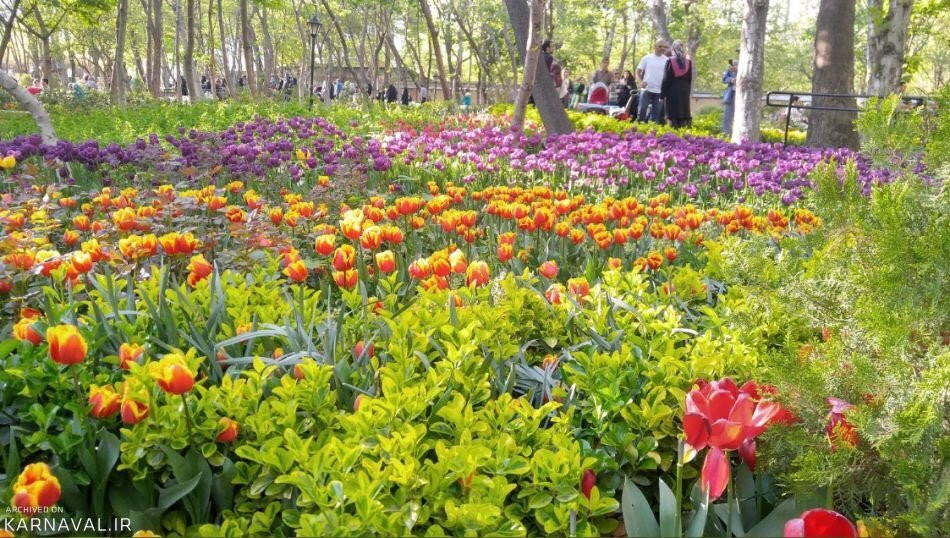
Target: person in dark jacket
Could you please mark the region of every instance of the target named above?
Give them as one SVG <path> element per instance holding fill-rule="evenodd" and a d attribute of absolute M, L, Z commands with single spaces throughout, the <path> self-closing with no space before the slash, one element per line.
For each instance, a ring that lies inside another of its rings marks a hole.
<path fill-rule="evenodd" d="M 403 93 L 402 91 L 401 101 L 402 105 L 409 105 L 410 103 L 410 97 L 408 87 L 404 86 Z"/>
<path fill-rule="evenodd" d="M 690 96 L 693 74 L 692 63 L 686 56 L 682 41 L 676 39 L 671 46 L 673 54 L 667 64 L 662 84 L 661 94 L 665 100 L 665 111 L 672 127 L 691 127 Z"/>
<path fill-rule="evenodd" d="M 398 92 L 394 84 L 390 84 L 386 91 L 386 103 L 395 103 L 398 98 Z"/>

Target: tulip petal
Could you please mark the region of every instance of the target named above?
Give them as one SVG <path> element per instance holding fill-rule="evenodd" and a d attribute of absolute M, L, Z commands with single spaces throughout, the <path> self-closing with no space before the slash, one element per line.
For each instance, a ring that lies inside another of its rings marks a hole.
<path fill-rule="evenodd" d="M 746 438 L 740 445 L 738 451 L 740 457 L 743 462 L 745 462 L 750 471 L 755 471 L 756 461 L 756 441 L 752 438 Z"/>
<path fill-rule="evenodd" d="M 735 403 L 736 397 L 728 390 L 714 390 L 710 395 L 708 399 L 709 403 L 709 412 L 707 416 L 710 421 L 714 422 L 718 420 L 727 418 Z"/>
<path fill-rule="evenodd" d="M 704 416 L 694 413 L 687 413 L 683 419 L 683 428 L 686 439 L 686 443 L 698 451 L 706 447 L 711 432 L 711 428 L 709 423 Z"/>
<path fill-rule="evenodd" d="M 783 534 L 784 538 L 804 538 L 805 536 L 804 520 L 801 518 L 795 518 L 785 522 Z"/>
<path fill-rule="evenodd" d="M 699 391 L 692 391 L 686 395 L 685 405 L 687 413 L 694 413 L 702 415 L 705 417 L 709 415 L 709 408 L 708 401 L 705 395 Z"/>
<path fill-rule="evenodd" d="M 827 403 L 831 406 L 831 413 L 836 414 L 842 414 L 855 406 L 846 401 L 837 398 L 831 397 L 826 398 Z"/>
<path fill-rule="evenodd" d="M 745 393 L 740 393 L 735 402 L 729 414 L 728 418 L 730 421 L 737 422 L 744 425 L 749 424 L 753 418 L 753 414 L 756 409 L 756 405 L 750 395 Z"/>
<path fill-rule="evenodd" d="M 713 383 L 715 389 L 728 391 L 733 397 L 737 397 L 739 394 L 739 390 L 732 378 L 727 377 Z"/>
<path fill-rule="evenodd" d="M 743 437 L 744 427 L 739 423 L 721 419 L 712 423 L 710 437 L 708 443 L 711 446 L 719 448 L 723 450 L 737 450 Z"/>
<path fill-rule="evenodd" d="M 700 487 L 702 492 L 708 494 L 710 503 L 719 498 L 725 490 L 729 481 L 730 471 L 728 458 L 725 453 L 717 448 L 711 447 L 707 453 L 701 473 Z"/>
<path fill-rule="evenodd" d="M 835 511 L 824 509 L 814 509 L 805 512 L 800 516 L 804 523 L 803 528 L 804 532 L 803 536 L 820 538 L 824 537 L 833 538 L 857 538 L 857 531 L 855 527 L 847 518 Z"/>
<path fill-rule="evenodd" d="M 740 393 L 744 393 L 748 394 L 755 400 L 759 400 L 761 397 L 759 391 L 757 382 L 753 380 L 749 380 L 741 386 L 739 388 Z"/>

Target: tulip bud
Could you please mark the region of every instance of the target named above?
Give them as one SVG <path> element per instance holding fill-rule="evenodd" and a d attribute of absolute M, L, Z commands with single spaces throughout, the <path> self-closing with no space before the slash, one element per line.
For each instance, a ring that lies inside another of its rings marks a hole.
<path fill-rule="evenodd" d="M 61 492 L 60 483 L 46 463 L 34 463 L 26 466 L 18 477 L 13 487 L 12 505 L 19 511 L 26 513 L 35 513 L 41 508 L 53 507 L 60 500 Z"/>
<path fill-rule="evenodd" d="M 181 355 L 177 353 L 169 353 L 160 360 L 149 364 L 149 371 L 151 375 L 165 392 L 178 395 L 183 394 L 191 390 L 195 381 L 195 376 L 185 362 L 185 358 Z"/>
<path fill-rule="evenodd" d="M 84 339 L 78 330 L 74 325 L 64 324 L 47 328 L 47 340 L 49 343 L 49 354 L 51 359 L 59 364 L 68 365 L 79 363 L 85 358 L 87 351 L 87 345 Z"/>
<path fill-rule="evenodd" d="M 218 423 L 218 433 L 215 440 L 221 443 L 230 443 L 234 441 L 238 435 L 239 429 L 238 423 L 231 419 L 223 416 Z"/>
<path fill-rule="evenodd" d="M 90 415 L 95 418 L 100 419 L 105 419 L 110 417 L 119 411 L 120 403 L 120 395 L 115 391 L 111 385 L 102 386 L 92 385 L 90 388 L 90 394 L 88 401 L 91 407 Z"/>
<path fill-rule="evenodd" d="M 365 346 L 363 341 L 359 340 L 354 347 L 353 352 L 354 359 L 358 360 L 363 356 L 365 347 L 365 353 L 367 359 L 371 358 L 375 356 L 375 347 L 373 343 L 371 343 L 367 346 Z"/>
<path fill-rule="evenodd" d="M 589 500 L 592 489 L 596 486 L 597 477 L 594 471 L 590 469 L 586 469 L 583 473 L 581 481 L 581 491 L 584 496 Z"/>

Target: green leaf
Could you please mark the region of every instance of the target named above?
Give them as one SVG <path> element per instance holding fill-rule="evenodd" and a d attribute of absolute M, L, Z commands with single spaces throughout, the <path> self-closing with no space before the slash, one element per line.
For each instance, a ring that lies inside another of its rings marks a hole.
<path fill-rule="evenodd" d="M 624 484 L 621 503 L 627 537 L 648 538 L 660 536 L 659 526 L 649 505 L 641 490 L 626 476 Z"/>
<path fill-rule="evenodd" d="M 160 489 L 158 507 L 163 510 L 166 510 L 178 501 L 186 496 L 196 488 L 202 477 L 200 474 L 186 481 L 177 483 L 165 489 Z"/>
<path fill-rule="evenodd" d="M 796 517 L 801 513 L 796 506 L 795 498 L 791 498 L 782 502 L 757 524 L 746 533 L 746 538 L 777 536 L 781 536 L 784 531 L 784 525 L 787 521 Z"/>
<path fill-rule="evenodd" d="M 0 359 L 6 358 L 12 351 L 18 347 L 19 343 L 16 339 L 7 339 L 0 343 Z"/>
<path fill-rule="evenodd" d="M 759 517 L 756 500 L 758 494 L 754 476 L 745 463 L 741 463 L 737 468 L 735 484 L 736 486 L 736 496 L 739 503 L 743 528 L 752 528 L 758 521 Z"/>
<path fill-rule="evenodd" d="M 659 498 L 660 502 L 659 519 L 659 531 L 661 536 L 666 537 L 681 537 L 682 529 L 677 527 L 677 516 L 680 511 L 673 493 L 663 480 L 659 479 Z"/>
<path fill-rule="evenodd" d="M 740 538 L 744 537 L 745 533 L 742 527 L 741 511 L 737 499 L 732 499 L 731 519 L 732 521 L 731 530 L 734 535 Z M 730 504 L 728 501 L 725 503 L 718 503 L 713 505 L 713 509 L 715 513 L 723 523 L 728 528 L 730 516 Z"/>
<path fill-rule="evenodd" d="M 696 507 L 692 518 L 686 530 L 686 538 L 697 538 L 703 535 L 703 531 L 706 525 L 709 504 L 707 495 L 700 493 L 698 483 L 693 489 L 691 496 Z"/>

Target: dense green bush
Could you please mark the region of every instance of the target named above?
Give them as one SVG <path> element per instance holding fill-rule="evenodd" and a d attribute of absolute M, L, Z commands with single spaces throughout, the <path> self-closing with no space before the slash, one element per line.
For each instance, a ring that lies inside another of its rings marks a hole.
<path fill-rule="evenodd" d="M 758 339 L 765 361 L 759 377 L 778 386 L 806 428 L 782 430 L 769 454 L 769 465 L 792 491 L 801 493 L 821 489 L 840 511 L 871 520 L 904 534 L 938 535 L 945 533 L 950 507 L 946 463 L 950 448 L 947 426 L 950 374 L 950 191 L 944 186 L 932 186 L 913 179 L 876 188 L 868 201 L 855 186 L 856 172 L 853 168 L 842 181 L 830 168 L 815 173 L 818 189 L 814 201 L 816 214 L 827 216 L 826 227 L 797 245 L 754 241 L 734 243 L 714 255 L 711 265 L 732 288 L 729 294 L 746 299 L 749 309 L 736 312 L 735 319 Z M 856 446 L 829 443 L 824 430 L 829 412 L 828 397 L 841 398 L 856 406 L 847 415 L 861 437 Z"/>

